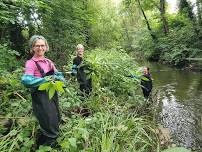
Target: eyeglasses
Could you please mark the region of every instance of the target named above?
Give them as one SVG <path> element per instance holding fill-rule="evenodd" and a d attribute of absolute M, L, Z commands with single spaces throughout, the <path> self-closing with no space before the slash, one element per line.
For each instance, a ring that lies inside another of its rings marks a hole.
<path fill-rule="evenodd" d="M 47 46 L 45 45 L 36 45 L 33 47 L 37 48 L 41 48 L 39 47 L 44 48 Z"/>

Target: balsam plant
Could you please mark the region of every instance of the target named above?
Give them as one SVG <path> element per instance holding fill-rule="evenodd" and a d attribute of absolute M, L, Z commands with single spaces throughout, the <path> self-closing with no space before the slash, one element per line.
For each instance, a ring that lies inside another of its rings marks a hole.
<path fill-rule="evenodd" d="M 56 91 L 61 92 L 63 93 L 64 91 L 63 86 L 64 88 L 64 82 L 60 81 L 56 81 L 50 80 L 52 81 L 49 81 L 40 85 L 38 89 L 39 90 L 46 90 L 48 92 L 49 98 L 50 99 L 53 97 Z"/>
<path fill-rule="evenodd" d="M 118 151 L 134 152 L 139 151 L 144 152 L 148 152 L 152 151 L 159 152 L 157 136 L 155 134 L 154 130 L 155 126 L 152 121 L 142 114 L 144 102 L 143 97 L 136 94 L 136 91 L 139 87 L 139 80 L 128 77 L 128 75 L 134 74 L 139 75 L 141 74 L 136 63 L 134 63 L 133 59 L 122 50 L 106 50 L 97 49 L 87 53 L 86 54 L 85 62 L 89 63 L 90 70 L 88 72 L 93 81 L 93 91 L 90 97 L 80 100 L 78 83 L 75 78 L 70 76 L 68 80 L 68 87 L 63 89 L 64 83 L 56 80 L 55 80 L 50 77 L 45 78 L 49 81 L 43 84 L 38 88 L 48 92 L 50 99 L 56 91 L 62 92 L 66 91 L 60 95 L 61 120 L 60 131 L 61 129 L 60 136 L 57 140 L 61 147 L 61 151 L 70 152 L 99 152 L 103 151 L 110 152 L 120 152 Z M 0 151 L 30 151 L 35 141 L 37 129 L 36 124 L 37 122 L 32 115 L 30 93 L 26 92 L 23 86 L 17 91 L 23 98 L 14 95 L 12 101 L 8 95 L 6 104 L 0 104 L 1 110 L 4 109 L 3 116 L 7 119 L 11 119 L 15 122 L 11 128 L 10 132 L 5 135 L 0 136 Z M 90 112 L 89 116 L 84 116 L 76 111 L 77 108 L 84 108 L 89 110 Z M 53 151 L 55 150 L 49 147 L 40 147 L 38 151 Z M 19 79 L 20 81 L 20 77 L 14 77 L 15 81 Z M 21 83 L 17 81 L 17 84 L 11 89 Z M 130 92 L 134 93 L 129 95 Z"/>
<path fill-rule="evenodd" d="M 127 76 L 129 76 L 133 74 L 140 75 L 140 71 L 137 70 L 138 64 L 136 63 L 135 62 L 133 58 L 128 55 L 125 51 L 120 49 L 120 50 L 113 49 L 109 50 L 95 49 L 88 53 L 87 53 L 85 61 L 89 66 L 90 68 L 89 73 L 89 77 L 91 77 L 92 78 L 94 90 L 98 90 L 102 88 L 108 88 L 117 94 L 125 94 L 130 90 L 134 90 L 136 89 L 138 84 L 138 80 L 136 79 L 132 79 Z"/>

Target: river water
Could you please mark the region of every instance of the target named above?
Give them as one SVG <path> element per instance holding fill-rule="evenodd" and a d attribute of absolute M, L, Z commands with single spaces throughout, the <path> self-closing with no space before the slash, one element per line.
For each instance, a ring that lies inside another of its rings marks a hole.
<path fill-rule="evenodd" d="M 145 65 L 150 67 L 151 75 L 152 73 L 154 87 L 153 91 L 153 95 L 155 95 L 156 102 L 159 102 L 159 108 L 160 106 L 159 115 L 159 122 L 162 126 L 171 130 L 172 142 L 178 146 L 180 146 L 192 149 L 198 149 L 202 150 L 202 72 L 195 72 L 187 70 L 181 70 L 169 67 L 161 64 L 155 63 L 145 63 L 141 66 Z"/>

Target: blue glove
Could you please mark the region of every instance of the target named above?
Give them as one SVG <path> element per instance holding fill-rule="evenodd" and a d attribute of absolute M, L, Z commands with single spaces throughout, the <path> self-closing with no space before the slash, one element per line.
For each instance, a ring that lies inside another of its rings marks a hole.
<path fill-rule="evenodd" d="M 75 65 L 72 65 L 72 70 L 71 71 L 73 76 L 77 75 L 77 65 L 73 64 Z"/>
<path fill-rule="evenodd" d="M 137 79 L 141 77 L 134 75 L 136 74 L 133 74 L 129 77 L 133 78 L 137 78 Z"/>
<path fill-rule="evenodd" d="M 65 82 L 65 80 L 62 72 L 55 72 L 53 77 L 55 80 L 59 80 L 60 81 Z"/>
<path fill-rule="evenodd" d="M 43 83 L 48 82 L 43 78 L 34 77 L 33 75 L 24 74 L 21 79 L 21 83 L 24 85 L 26 86 L 24 87 L 32 88 L 37 87 Z"/>

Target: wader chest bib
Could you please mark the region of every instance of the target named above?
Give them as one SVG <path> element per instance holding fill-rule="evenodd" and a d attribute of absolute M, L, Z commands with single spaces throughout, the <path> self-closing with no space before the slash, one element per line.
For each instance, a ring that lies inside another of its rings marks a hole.
<path fill-rule="evenodd" d="M 56 92 L 50 101 L 47 91 L 46 93 L 46 90 L 41 91 L 37 88 L 31 93 L 32 101 L 32 105 L 34 114 L 38 120 L 41 128 L 41 132 L 46 136 L 52 138 L 57 138 L 57 137 L 59 133 L 59 125 L 60 117 L 58 103 L 58 96 Z M 36 65 L 42 76 L 42 77 L 55 74 L 54 73 L 54 71 L 52 70 L 48 72 L 47 71 L 46 75 L 37 62 L 35 62 Z"/>
<path fill-rule="evenodd" d="M 84 65 L 80 67 L 77 70 L 77 79 L 80 85 L 80 90 L 87 95 L 89 95 L 92 90 L 92 82 L 90 81 L 93 81 L 89 78 L 88 77 L 85 71 L 89 69 L 90 68 L 86 65 Z M 81 57 L 77 56 L 78 57 L 74 58 L 73 63 L 74 64 L 78 66 L 82 63 L 83 59 Z"/>
<path fill-rule="evenodd" d="M 145 75 L 147 74 L 142 75 L 148 79 L 147 81 L 143 80 L 141 80 L 141 84 L 143 87 L 142 88 L 144 97 L 147 98 L 148 98 L 152 90 L 152 82 L 151 75 L 149 74 Z"/>

